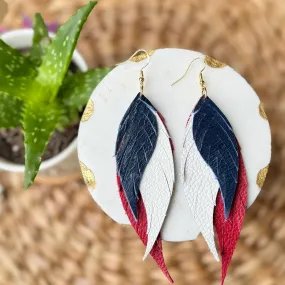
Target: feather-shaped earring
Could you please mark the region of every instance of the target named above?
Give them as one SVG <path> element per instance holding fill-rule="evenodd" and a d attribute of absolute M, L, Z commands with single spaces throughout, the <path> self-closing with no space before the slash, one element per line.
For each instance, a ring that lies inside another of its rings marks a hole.
<path fill-rule="evenodd" d="M 164 119 L 147 98 L 143 95 L 144 79 L 144 68 L 148 65 L 150 60 L 149 55 L 145 50 L 138 50 L 131 58 L 139 52 L 145 52 L 149 60 L 140 72 L 140 92 L 133 101 L 126 112 L 120 124 L 117 137 L 116 150 L 117 179 L 122 203 L 131 224 L 139 236 L 146 247 L 144 258 L 150 253 L 162 270 L 168 279 L 173 282 L 167 270 L 162 253 L 162 245 L 160 237 L 160 232 L 165 218 L 172 194 L 174 183 L 174 166 L 172 150 L 170 138 L 167 130 L 164 124 Z"/>
<path fill-rule="evenodd" d="M 215 246 L 214 229 L 215 226 L 219 242 L 222 261 L 222 285 L 223 283 L 237 242 L 239 237 L 245 214 L 247 199 L 247 188 L 248 184 L 242 156 L 237 139 L 229 122 L 225 116 L 215 103 L 208 97 L 207 90 L 203 76 L 203 72 L 206 67 L 206 63 L 200 74 L 200 83 L 202 90 L 202 96 L 193 110 L 187 123 L 183 142 L 183 146 L 181 162 L 181 175 L 184 188 L 184 192 L 196 222 L 216 260 L 220 260 Z M 195 58 L 190 64 L 184 76 L 171 85 L 175 84 L 185 77 L 190 68 L 192 63 L 199 58 Z"/>

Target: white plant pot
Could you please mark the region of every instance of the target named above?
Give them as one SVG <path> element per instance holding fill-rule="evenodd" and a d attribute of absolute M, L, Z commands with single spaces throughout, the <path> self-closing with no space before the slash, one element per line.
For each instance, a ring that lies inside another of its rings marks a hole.
<path fill-rule="evenodd" d="M 33 29 L 19 29 L 17 30 L 13 30 L 1 35 L 2 40 L 6 42 L 9 45 L 16 49 L 29 49 L 32 45 L 33 33 Z M 40 169 L 41 171 L 49 169 L 58 165 L 62 162 L 67 159 L 76 152 L 77 146 L 77 138 L 75 138 L 66 149 L 65 149 L 60 153 L 52 158 L 49 159 L 42 162 Z M 0 170 L 4 170 L 12 172 L 24 172 L 24 165 L 14 163 L 4 159 L 0 157 Z M 83 58 L 77 50 L 75 50 L 73 56 L 73 61 L 77 66 L 82 73 L 88 70 L 88 66 Z M 51 33 L 50 36 L 52 37 L 55 35 Z"/>

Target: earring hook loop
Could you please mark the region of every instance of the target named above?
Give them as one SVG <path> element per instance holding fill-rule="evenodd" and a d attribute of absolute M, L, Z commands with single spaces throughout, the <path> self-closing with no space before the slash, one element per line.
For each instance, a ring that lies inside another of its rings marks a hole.
<path fill-rule="evenodd" d="M 200 81 L 200 85 L 202 89 L 202 96 L 204 96 L 204 98 L 207 98 L 207 90 L 203 76 L 203 73 L 206 68 L 206 63 L 204 62 L 205 64 L 203 68 L 200 72 L 199 77 Z"/>
<path fill-rule="evenodd" d="M 184 79 L 190 69 L 190 68 L 195 61 L 199 59 L 201 59 L 201 57 L 196 57 L 198 58 L 193 59 L 187 68 L 187 69 L 181 78 L 180 78 L 170 85 L 173 86 L 178 83 L 183 79 Z"/>
<path fill-rule="evenodd" d="M 199 75 L 200 81 L 200 85 L 202 89 L 202 94 L 206 99 L 207 95 L 207 90 L 203 76 L 203 73 L 206 68 L 207 65 L 206 64 L 204 60 L 204 66 L 202 70 L 201 70 Z M 180 78 L 170 85 L 173 86 L 178 83 L 183 79 L 184 79 L 187 74 L 189 71 L 193 63 L 197 60 L 202 59 L 202 57 L 198 57 L 193 59 L 187 68 L 187 69 L 181 78 Z"/>
<path fill-rule="evenodd" d="M 150 56 L 148 52 L 144 49 L 138 49 L 135 53 L 131 55 L 129 59 L 128 59 L 124 62 L 117 64 L 116 66 L 120 65 L 131 59 L 136 55 L 141 52 L 144 52 L 147 56 L 147 61 L 145 65 L 141 68 L 140 73 L 139 82 L 140 80 L 140 95 L 143 95 L 144 83 L 144 72 L 143 72 L 145 68 L 149 65 L 150 61 Z"/>

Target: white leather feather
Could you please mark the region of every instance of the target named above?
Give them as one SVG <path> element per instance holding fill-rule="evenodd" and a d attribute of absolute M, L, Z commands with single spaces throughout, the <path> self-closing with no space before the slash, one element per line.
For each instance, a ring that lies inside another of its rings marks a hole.
<path fill-rule="evenodd" d="M 169 205 L 172 194 L 174 183 L 174 166 L 172 150 L 168 133 L 158 114 L 154 113 L 157 119 L 158 125 L 158 137 L 155 150 L 144 172 L 140 186 L 140 190 L 146 211 L 147 215 L 147 228 L 148 240 L 145 253 L 143 259 L 145 259 L 150 252 L 161 230 Z"/>
<path fill-rule="evenodd" d="M 195 114 L 192 114 L 187 125 L 184 138 L 181 162 L 181 172 L 185 195 L 193 214 L 195 220 L 210 250 L 217 261 L 219 261 L 219 257 L 216 248 L 215 244 L 213 222 L 214 208 L 216 204 L 216 199 L 219 188 L 219 184 L 212 170 L 204 160 L 200 154 L 195 143 L 193 135 L 193 121 Z"/>

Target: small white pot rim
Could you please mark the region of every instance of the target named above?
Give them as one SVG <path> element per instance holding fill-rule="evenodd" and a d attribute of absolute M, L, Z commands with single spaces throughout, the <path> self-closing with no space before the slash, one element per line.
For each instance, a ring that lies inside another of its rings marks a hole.
<path fill-rule="evenodd" d="M 16 29 L 18 30 L 13 30 L 5 33 L 1 35 L 1 39 L 12 47 L 17 49 L 21 49 L 30 48 L 32 44 L 33 34 L 34 34 L 33 29 Z M 41 165 L 40 170 L 45 170 L 55 166 L 59 164 L 68 157 L 76 150 L 77 146 L 77 137 L 69 145 L 69 146 L 57 155 L 47 160 L 43 161 Z M 24 172 L 24 165 L 14 163 L 4 159 L 0 157 L 0 170 L 4 170 L 12 172 Z M 77 66 L 82 73 L 88 70 L 88 67 L 85 61 L 79 52 L 75 49 L 73 56 L 73 61 Z M 51 32 L 50 35 L 52 37 L 55 35 Z"/>

